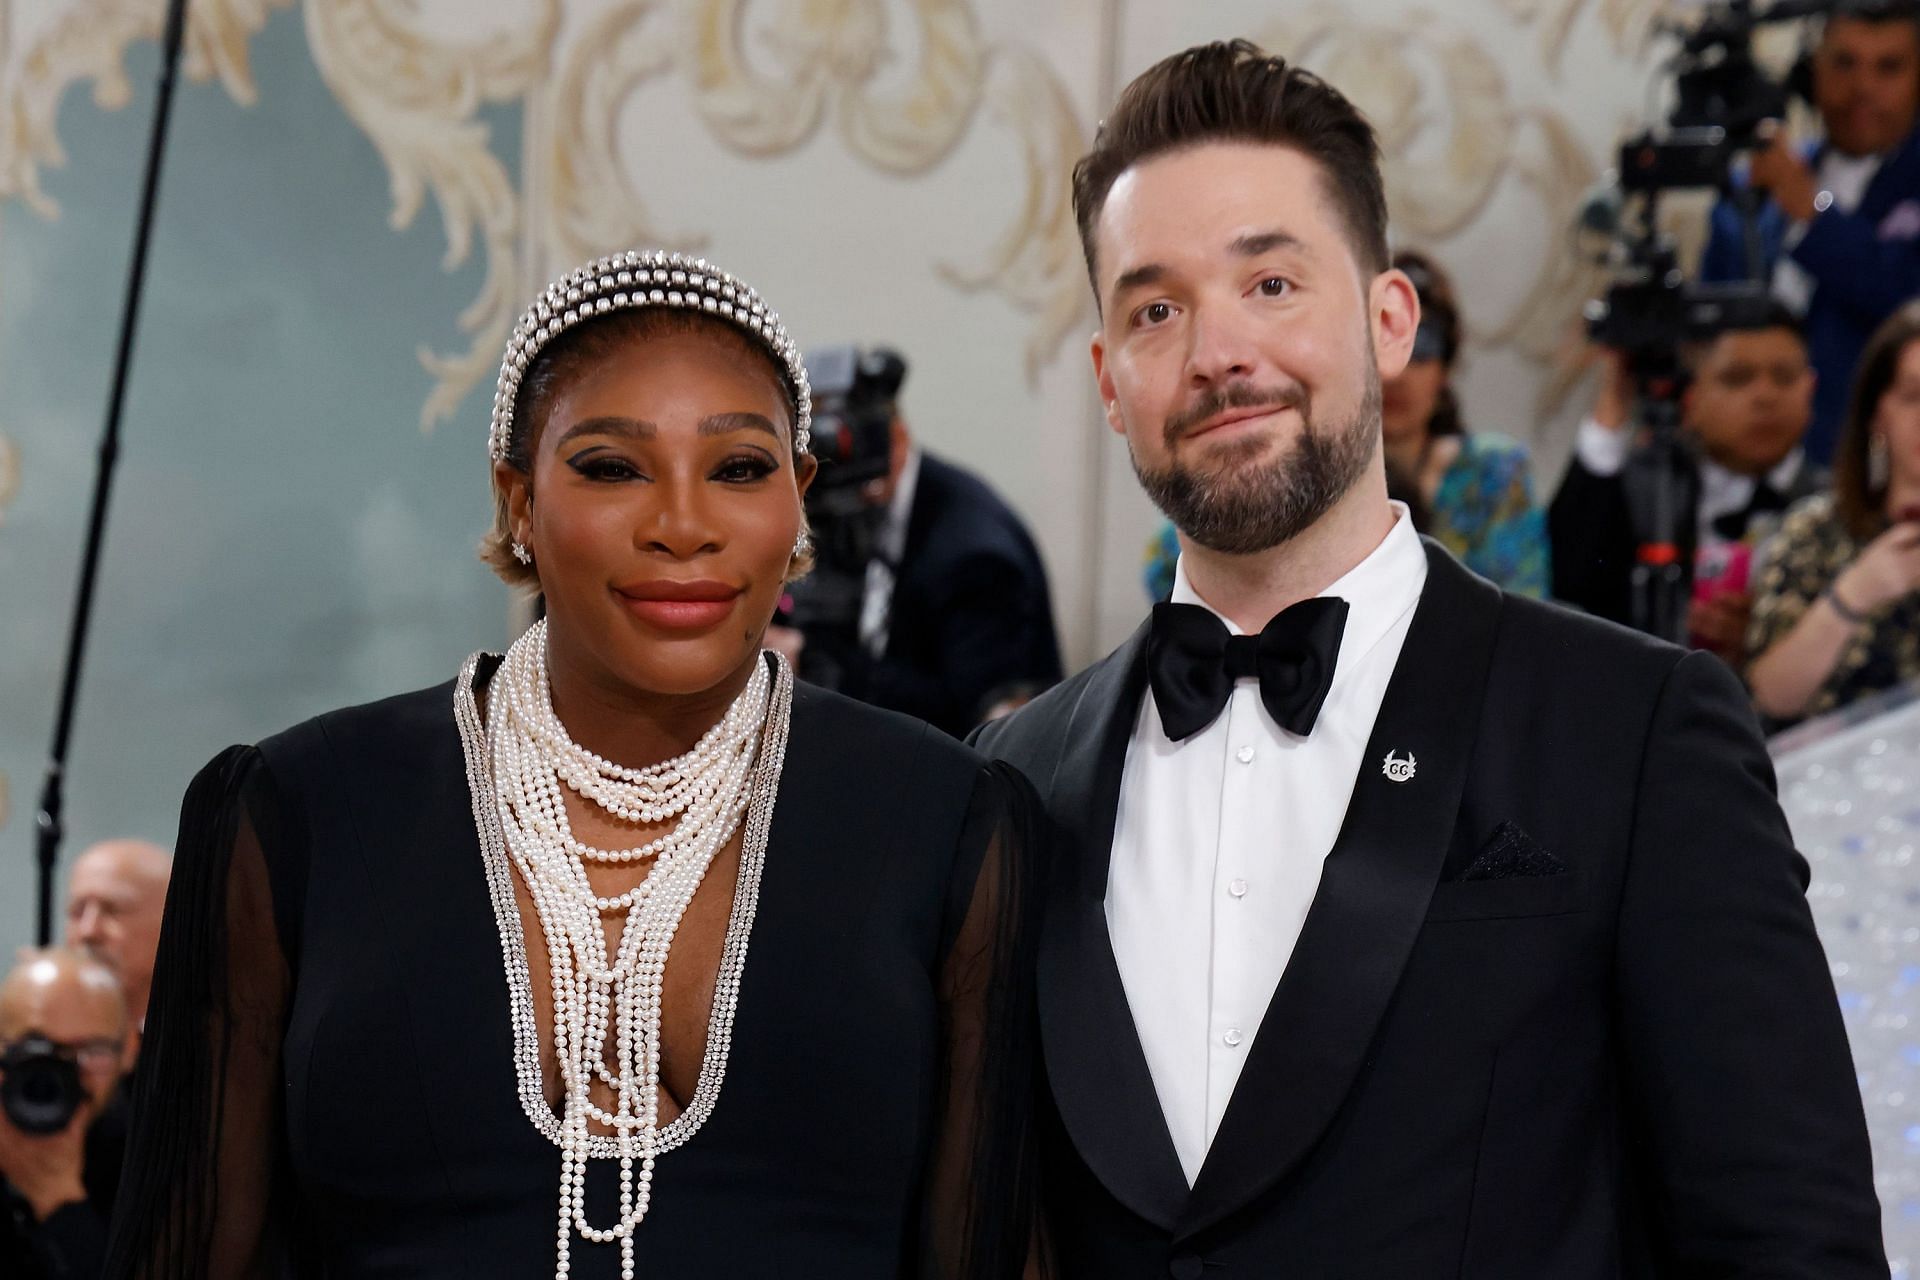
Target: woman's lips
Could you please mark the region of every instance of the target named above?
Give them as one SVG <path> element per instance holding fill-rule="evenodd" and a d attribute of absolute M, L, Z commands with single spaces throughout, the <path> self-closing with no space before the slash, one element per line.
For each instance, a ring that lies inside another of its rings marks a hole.
<path fill-rule="evenodd" d="M 659 580 L 625 585 L 616 589 L 616 594 L 629 612 L 658 627 L 673 630 L 700 630 L 717 625 L 731 615 L 742 590 L 727 584 L 710 581 L 683 582 Z"/>

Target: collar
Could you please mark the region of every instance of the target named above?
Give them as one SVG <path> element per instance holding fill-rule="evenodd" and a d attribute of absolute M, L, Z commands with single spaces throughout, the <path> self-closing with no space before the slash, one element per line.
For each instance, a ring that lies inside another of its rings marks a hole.
<path fill-rule="evenodd" d="M 1350 604 L 1334 678 L 1337 683 L 1353 663 L 1364 657 L 1418 602 L 1427 576 L 1427 558 L 1405 503 L 1390 501 L 1396 520 L 1384 538 L 1360 563 L 1317 595 L 1343 598 Z M 1218 616 L 1233 635 L 1246 634 L 1234 623 L 1200 597 L 1186 575 L 1183 553 L 1176 565 L 1174 586 L 1170 598 L 1173 602 L 1199 605 Z"/>
<path fill-rule="evenodd" d="M 1752 499 L 1755 489 L 1754 476 L 1733 471 L 1703 454 L 1699 460 L 1701 487 L 1699 510 L 1702 523 L 1742 508 Z M 1765 475 L 1769 487 L 1783 496 L 1789 494 L 1804 464 L 1804 451 L 1798 447 Z"/>
<path fill-rule="evenodd" d="M 904 556 L 912 510 L 923 459 L 922 450 L 916 445 L 910 445 L 891 499 L 879 538 L 879 549 L 889 562 L 897 564 Z"/>

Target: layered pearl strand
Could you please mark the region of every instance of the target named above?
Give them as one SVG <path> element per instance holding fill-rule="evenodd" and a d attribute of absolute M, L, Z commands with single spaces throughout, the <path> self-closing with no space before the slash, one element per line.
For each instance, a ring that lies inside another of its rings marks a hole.
<path fill-rule="evenodd" d="M 488 717 L 482 727 L 471 688 L 478 655 L 462 674 L 456 702 L 513 1000 L 523 1104 L 561 1148 L 556 1279 L 568 1277 L 573 1239 L 620 1244 L 623 1278 L 634 1276 L 634 1233 L 648 1211 L 657 1156 L 689 1136 L 711 1111 L 724 1070 L 789 718 L 792 678 L 783 663 L 762 661 L 726 714 L 687 754 L 637 771 L 614 764 L 575 744 L 553 711 L 547 673 L 544 621 L 514 643 L 490 684 Z M 663 975 L 674 934 L 713 859 L 741 828 L 748 826 L 699 1081 L 687 1110 L 664 1131 L 658 1123 Z M 565 1086 L 565 1108 L 557 1122 L 545 1102 L 522 931 L 506 865 L 510 860 L 527 887 L 545 936 L 552 985 L 554 1050 Z M 628 823 L 675 823 L 671 830 L 635 848 L 601 851 L 575 839 L 565 808 L 566 789 Z M 591 1156 L 620 1161 L 620 1219 L 611 1227 L 595 1228 L 585 1215 L 586 1165 Z M 586 866 L 626 864 L 647 858 L 654 862 L 643 883 L 620 895 L 599 896 L 588 881 Z M 602 920 L 624 914 L 611 957 Z M 592 1100 L 596 1081 L 612 1093 L 612 1110 Z"/>

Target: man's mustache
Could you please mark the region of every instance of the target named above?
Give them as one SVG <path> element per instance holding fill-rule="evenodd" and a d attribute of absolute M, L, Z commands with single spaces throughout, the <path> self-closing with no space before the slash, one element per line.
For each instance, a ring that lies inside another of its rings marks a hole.
<path fill-rule="evenodd" d="M 1292 408 L 1300 411 L 1304 418 L 1309 399 L 1304 389 L 1296 384 L 1285 388 L 1260 388 L 1245 382 L 1233 382 L 1211 389 L 1186 408 L 1168 418 L 1163 429 L 1165 443 L 1170 448 L 1197 425 L 1225 411 L 1236 409 L 1271 409 Z"/>

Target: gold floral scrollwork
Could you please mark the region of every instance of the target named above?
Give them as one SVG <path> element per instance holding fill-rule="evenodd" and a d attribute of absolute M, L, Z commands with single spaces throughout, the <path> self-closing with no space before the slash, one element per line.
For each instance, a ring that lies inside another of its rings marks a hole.
<path fill-rule="evenodd" d="M 963 290 L 995 289 L 1040 320 L 1026 350 L 1026 372 L 1030 382 L 1090 307 L 1082 256 L 1071 200 L 1070 172 L 1078 156 L 1088 148 L 1087 132 L 1063 85 L 1044 59 L 1028 48 L 996 50 L 985 96 L 994 116 L 1014 129 L 1021 139 L 1025 193 L 1015 217 L 988 251 L 982 264 L 969 269 L 940 263 L 940 275 Z"/>
<path fill-rule="evenodd" d="M 469 43 L 454 43 L 414 25 L 411 0 L 307 0 L 304 9 L 312 56 L 336 98 L 375 145 L 388 169 L 394 204 L 389 222 L 397 231 L 410 225 L 430 192 L 439 206 L 448 246 L 442 266 L 449 271 L 465 262 L 477 234 L 485 247 L 485 278 L 478 297 L 459 315 L 459 327 L 473 339 L 466 352 L 446 356 L 422 347 L 418 358 L 437 381 L 420 414 L 423 430 L 452 415 L 467 392 L 490 371 L 518 307 L 518 198 L 504 166 L 492 151 L 489 128 L 475 116 L 482 103 L 520 100 L 544 73 L 560 0 L 529 0 L 532 18 Z"/>
<path fill-rule="evenodd" d="M 750 155 L 782 154 L 810 138 L 835 99 L 842 133 L 855 152 L 882 169 L 902 173 L 922 172 L 942 159 L 963 134 L 978 99 L 985 57 L 967 0 L 911 0 L 919 28 L 919 62 L 898 90 L 884 88 L 890 50 L 885 0 L 780 0 L 756 42 L 771 70 L 757 70 L 746 41 L 755 34 L 749 16 L 761 7 L 752 0 L 697 0 L 681 33 L 681 59 L 693 83 L 695 105 L 714 132 L 725 144 Z"/>
<path fill-rule="evenodd" d="M 84 0 L 67 8 L 16 58 L 8 59 L 8 80 L 0 94 L 0 198 L 18 197 L 43 217 L 58 217 L 58 207 L 40 186 L 40 169 L 62 165 L 66 156 L 56 133 L 58 110 L 67 89 L 77 82 L 92 81 L 94 102 L 103 110 L 121 110 L 133 97 L 124 64 L 125 51 L 136 40 L 158 38 L 164 20 L 165 0 Z M 197 0 L 190 6 L 183 69 L 188 78 L 200 81 L 216 78 L 236 101 L 250 105 L 258 97 L 248 61 L 248 43 L 274 9 L 287 7 L 293 0 Z M 0 29 L 10 33 L 16 24 L 12 0 L 0 0 Z"/>
<path fill-rule="evenodd" d="M 671 70 L 673 45 L 648 25 L 663 6 L 655 0 L 630 0 L 603 13 L 573 46 L 555 85 L 549 144 L 550 165 L 547 239 L 561 262 L 578 262 L 618 248 L 643 245 L 689 250 L 700 248 L 700 237 L 660 230 L 654 223 L 645 198 L 633 189 L 619 153 L 617 126 L 624 102 L 642 80 Z"/>

